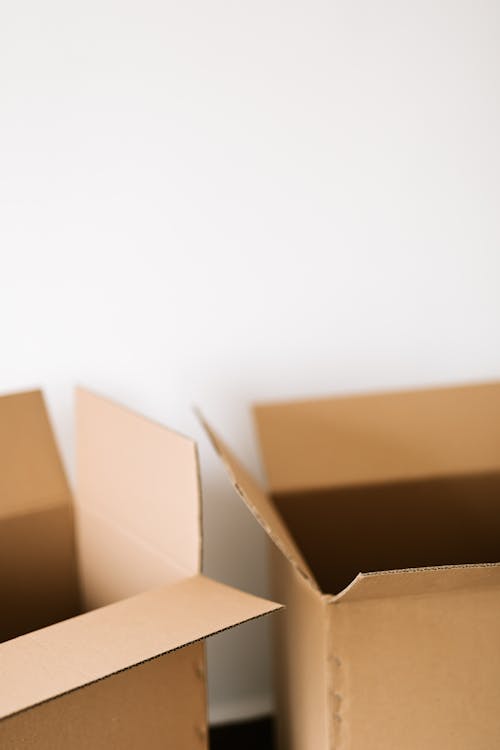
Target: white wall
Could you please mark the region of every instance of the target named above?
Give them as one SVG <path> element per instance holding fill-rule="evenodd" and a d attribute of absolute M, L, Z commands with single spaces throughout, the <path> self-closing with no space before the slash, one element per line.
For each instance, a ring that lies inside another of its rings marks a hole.
<path fill-rule="evenodd" d="M 263 538 L 227 486 L 189 408 L 196 401 L 256 467 L 248 405 L 255 399 L 490 378 L 500 375 L 499 214 L 500 51 L 499 6 L 495 0 L 372 0 L 344 1 L 112 0 L 3 0 L 0 6 L 0 390 L 45 386 L 68 461 L 71 454 L 71 387 L 81 381 L 201 439 L 206 498 L 206 571 L 256 592 L 266 591 Z M 267 623 L 262 622 L 217 638 L 210 649 L 212 715 L 216 718 L 255 713 L 269 706 Z"/>

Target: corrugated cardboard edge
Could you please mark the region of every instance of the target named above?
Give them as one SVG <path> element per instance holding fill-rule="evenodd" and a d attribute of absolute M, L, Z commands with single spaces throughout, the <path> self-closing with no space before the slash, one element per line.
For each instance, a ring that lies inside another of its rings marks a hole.
<path fill-rule="evenodd" d="M 194 446 L 196 461 L 196 478 L 198 489 L 199 502 L 198 505 L 198 531 L 199 543 L 198 548 L 199 552 L 198 565 L 198 573 L 202 574 L 203 564 L 204 547 L 203 530 L 203 495 L 200 458 L 198 445 L 195 441 Z"/>
<path fill-rule="evenodd" d="M 221 459 L 232 484 L 236 491 L 264 531 L 298 573 L 318 593 L 320 590 L 312 572 L 307 564 L 269 497 L 242 465 L 206 421 L 200 411 L 195 411 L 215 451 Z M 238 476 L 247 477 L 254 484 L 264 502 L 264 513 L 260 510 L 254 493 L 249 489 L 245 490 Z"/>
<path fill-rule="evenodd" d="M 327 659 L 330 668 L 327 672 L 327 692 L 329 708 L 327 715 L 329 746 L 332 750 L 342 750 L 346 727 L 344 694 L 345 688 L 344 665 L 340 654 L 341 650 L 334 627 L 334 619 L 328 610 L 325 614 L 325 620 Z"/>
<path fill-rule="evenodd" d="M 414 568 L 364 573 L 359 573 L 353 581 L 340 592 L 334 595 L 325 595 L 325 599 L 329 604 L 348 603 L 367 599 L 438 594 L 448 591 L 481 587 L 500 586 L 500 562 Z"/>
<path fill-rule="evenodd" d="M 6 720 L 10 717 L 141 664 L 152 660 L 223 631 L 281 609 L 282 605 L 245 593 L 201 575 L 196 575 L 179 582 L 144 593 L 29 634 L 0 645 L 0 664 L 5 695 L 0 720 Z M 52 688 L 46 686 L 51 667 L 62 667 L 61 675 L 54 680 Z M 170 612 L 186 620 L 175 623 L 176 635 L 169 634 Z M 87 657 L 96 659 L 98 667 L 90 668 Z M 16 686 L 18 691 L 17 698 L 10 694 Z M 225 605 L 227 611 L 222 613 L 221 602 Z M 109 634 L 117 634 L 111 642 Z"/>

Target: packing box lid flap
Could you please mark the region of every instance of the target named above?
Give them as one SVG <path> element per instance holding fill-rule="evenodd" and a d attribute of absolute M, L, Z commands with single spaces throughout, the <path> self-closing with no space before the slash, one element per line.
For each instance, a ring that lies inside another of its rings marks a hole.
<path fill-rule="evenodd" d="M 197 573 L 201 568 L 201 511 L 197 449 L 193 441 L 116 403 L 80 388 L 76 392 L 76 502 L 80 512 L 95 516 L 104 521 L 125 539 L 129 537 L 132 545 L 137 542 L 157 553 L 182 576 Z M 91 560 L 96 553 L 94 535 L 80 533 L 79 538 L 79 552 L 85 576 L 85 559 Z"/>
<path fill-rule="evenodd" d="M 257 405 L 255 412 L 266 471 L 273 492 L 280 492 L 475 473 L 500 470 L 500 382 L 478 385 L 453 387 Z"/>
<path fill-rule="evenodd" d="M 202 417 L 200 416 L 203 425 L 216 451 L 219 455 L 229 475 L 236 490 L 256 519 L 279 549 L 296 569 L 314 588 L 319 589 L 313 575 L 270 497 L 264 491 Z"/>
<path fill-rule="evenodd" d="M 347 603 L 372 599 L 428 595 L 468 589 L 482 589 L 496 586 L 500 588 L 500 562 L 489 564 L 479 564 L 420 568 L 370 573 L 360 573 L 349 586 L 337 595 L 328 598 L 333 602 Z"/>
<path fill-rule="evenodd" d="M 243 622 L 279 609 L 279 605 L 242 592 L 200 575 L 196 575 L 165 587 L 161 587 L 12 640 L 0 645 L 0 719 L 64 694 Z"/>
<path fill-rule="evenodd" d="M 43 509 L 70 502 L 70 491 L 49 420 L 42 393 L 37 390 L 0 397 L 0 517 L 4 517 L 43 510 Z"/>

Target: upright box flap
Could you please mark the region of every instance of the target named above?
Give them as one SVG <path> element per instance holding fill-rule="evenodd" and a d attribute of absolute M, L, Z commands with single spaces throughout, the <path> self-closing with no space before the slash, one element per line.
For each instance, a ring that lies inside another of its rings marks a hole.
<path fill-rule="evenodd" d="M 84 595 L 88 607 L 99 606 L 170 580 L 199 572 L 201 567 L 201 510 L 197 450 L 194 442 L 111 401 L 79 388 L 76 393 L 76 502 L 78 509 L 78 545 Z M 128 579 L 134 582 L 141 567 L 149 571 L 147 580 L 141 580 L 141 586 L 125 590 L 122 583 Z M 105 569 L 94 564 L 95 559 L 105 561 Z M 99 592 L 97 599 L 91 595 L 95 591 Z"/>
<path fill-rule="evenodd" d="M 258 405 L 255 410 L 264 462 L 273 493 L 331 487 L 487 472 L 500 471 L 500 382 L 480 385 L 431 389 Z"/>
<path fill-rule="evenodd" d="M 134 666 L 241 623 L 281 608 L 279 605 L 239 591 L 200 575 L 196 575 L 161 588 L 152 590 L 7 642 L 0 646 L 0 719 L 6 717 Z"/>
<path fill-rule="evenodd" d="M 70 492 L 49 420 L 42 393 L 37 390 L 0 397 L 0 518 L 33 512 L 70 502 Z"/>
<path fill-rule="evenodd" d="M 199 417 L 216 451 L 219 455 L 229 475 L 234 487 L 256 519 L 272 540 L 289 561 L 296 569 L 314 588 L 319 589 L 313 575 L 271 499 L 264 491 L 202 417 Z"/>
<path fill-rule="evenodd" d="M 361 573 L 343 591 L 336 595 L 326 597 L 332 602 L 338 602 L 347 603 L 371 599 L 386 598 L 392 598 L 404 596 L 418 596 L 464 590 L 476 590 L 494 587 L 500 587 L 500 563 L 490 563 L 420 568 L 371 573 Z"/>

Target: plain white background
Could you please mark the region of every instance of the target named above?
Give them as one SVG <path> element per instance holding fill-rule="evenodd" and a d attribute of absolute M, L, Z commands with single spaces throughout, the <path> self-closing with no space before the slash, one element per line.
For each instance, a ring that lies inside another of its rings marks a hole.
<path fill-rule="evenodd" d="M 196 402 L 258 472 L 249 407 L 254 400 L 494 378 L 500 375 L 499 217 L 500 13 L 497 0 L 363 0 L 353 1 L 105 0 L 3 0 L 0 6 L 0 390 L 44 386 L 67 463 L 72 466 L 72 384 L 84 383 L 200 439 L 205 492 L 206 572 L 259 594 L 266 591 L 264 538 L 226 483 L 190 407 Z M 260 622 L 216 638 L 209 648 L 211 716 L 216 719 L 255 714 L 270 707 L 268 623 Z"/>

